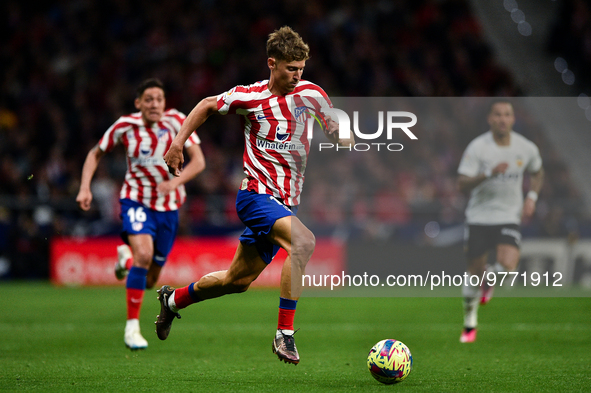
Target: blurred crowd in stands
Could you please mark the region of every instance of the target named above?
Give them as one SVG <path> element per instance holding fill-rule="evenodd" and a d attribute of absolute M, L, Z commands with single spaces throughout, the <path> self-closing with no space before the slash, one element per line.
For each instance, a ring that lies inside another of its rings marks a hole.
<path fill-rule="evenodd" d="M 587 0 L 564 0 L 560 2 L 559 13 L 556 18 L 552 27 L 550 35 L 547 42 L 547 47 L 549 52 L 554 55 L 563 57 L 568 62 L 568 68 L 573 71 L 578 81 L 578 86 L 586 90 L 587 94 L 591 96 L 591 74 L 589 71 L 591 68 L 591 2 Z"/>
<path fill-rule="evenodd" d="M 167 105 L 188 113 L 201 98 L 223 92 L 234 86 L 268 78 L 265 45 L 268 34 L 282 25 L 291 25 L 312 47 L 303 77 L 321 85 L 332 97 L 459 97 L 524 96 L 508 70 L 499 65 L 466 0 L 269 1 L 207 0 L 194 1 L 74 0 L 29 3 L 7 0 L 0 7 L 0 277 L 6 256 L 11 262 L 13 276 L 43 275 L 47 272 L 30 268 L 47 258 L 48 240 L 53 236 L 93 236 L 118 234 L 120 226 L 117 200 L 126 165 L 122 148 L 104 157 L 93 181 L 94 207 L 88 214 L 77 210 L 75 202 L 84 156 L 119 116 L 135 111 L 133 104 L 136 84 L 147 77 L 159 77 L 167 87 Z M 456 170 L 462 152 L 470 140 L 487 129 L 482 117 L 479 123 L 462 128 L 451 125 L 425 130 L 419 144 L 405 146 L 405 155 L 352 154 L 306 172 L 303 219 L 322 235 L 343 235 L 342 227 L 362 235 L 393 240 L 424 240 L 425 224 L 435 221 L 441 229 L 462 223 L 466 198 L 455 187 Z M 199 133 L 208 169 L 187 187 L 189 198 L 181 213 L 181 235 L 222 235 L 243 228 L 235 213 L 234 197 L 242 177 L 243 138 L 237 116 L 211 117 Z M 579 196 L 569 177 L 567 168 L 526 113 L 520 113 L 520 127 L 540 147 L 548 174 L 536 218 L 523 232 L 538 236 L 564 236 L 576 229 L 572 219 L 580 214 Z M 583 67 L 589 68 L 589 10 L 582 1 L 571 1 L 556 23 L 558 33 L 550 40 L 553 50 L 564 49 Z M 353 187 L 356 176 L 368 183 L 368 189 Z M 575 46 L 565 48 L 564 41 L 577 37 Z"/>

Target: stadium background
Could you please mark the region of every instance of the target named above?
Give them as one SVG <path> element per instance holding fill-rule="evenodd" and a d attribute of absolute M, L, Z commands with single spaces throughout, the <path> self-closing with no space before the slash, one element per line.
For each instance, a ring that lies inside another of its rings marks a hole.
<path fill-rule="evenodd" d="M 135 85 L 145 77 L 158 76 L 168 85 L 168 103 L 187 113 L 201 97 L 222 92 L 233 85 L 266 78 L 264 45 L 268 32 L 284 24 L 292 25 L 311 45 L 312 57 L 303 76 L 322 85 L 332 97 L 398 96 L 406 100 L 452 97 L 449 102 L 499 96 L 520 97 L 517 129 L 538 144 L 548 173 L 535 217 L 523 227 L 529 257 L 521 265 L 551 271 L 562 257 L 577 261 L 572 276 L 591 278 L 589 139 L 590 102 L 591 22 L 589 0 L 499 0 L 251 1 L 194 1 L 66 0 L 21 2 L 5 0 L 0 3 L 0 279 L 3 318 L 0 322 L 0 390 L 58 392 L 74 391 L 137 392 L 164 386 L 170 391 L 287 392 L 373 392 L 381 387 L 367 372 L 366 358 L 370 347 L 383 338 L 396 338 L 408 345 L 414 356 L 413 370 L 407 381 L 387 389 L 433 392 L 486 391 L 550 392 L 591 390 L 591 307 L 588 289 L 573 288 L 547 297 L 499 297 L 481 310 L 478 341 L 472 345 L 458 343 L 462 320 L 461 301 L 456 297 L 415 297 L 405 288 L 400 297 L 308 297 L 298 302 L 297 343 L 303 361 L 295 368 L 277 361 L 268 348 L 277 319 L 277 289 L 256 289 L 184 309 L 171 337 L 161 343 L 149 329 L 160 307 L 152 291 L 146 298 L 141 317 L 142 331 L 150 343 L 147 351 L 129 352 L 121 341 L 125 315 L 124 286 L 54 286 L 47 281 L 50 244 L 60 241 L 76 243 L 80 249 L 105 248 L 100 242 L 116 238 L 119 229 L 117 193 L 126 167 L 121 150 L 105 156 L 94 179 L 95 205 L 90 213 L 81 213 L 74 202 L 84 156 L 117 116 L 131 111 Z M 351 274 L 380 267 L 375 258 L 393 261 L 395 267 L 409 268 L 411 261 L 451 260 L 462 270 L 461 229 L 466 198 L 454 189 L 457 164 L 467 142 L 487 128 L 483 120 L 481 127 L 424 129 L 416 146 L 408 145 L 409 163 L 394 155 L 391 162 L 372 154 L 353 158 L 374 185 L 368 194 L 345 192 L 331 171 L 308 171 L 304 203 L 315 210 L 301 218 L 324 240 L 347 239 L 347 258 L 368 263 L 350 270 Z M 234 212 L 234 194 L 241 175 L 242 138 L 236 117 L 211 117 L 201 133 L 208 169 L 189 185 L 189 200 L 183 209 L 181 234 L 199 250 L 219 248 L 220 235 L 230 235 L 232 248 L 240 226 Z M 113 246 L 102 251 L 110 256 L 106 277 L 116 284 L 112 274 Z M 455 243 L 448 247 L 436 246 L 446 232 Z M 533 99 L 539 110 L 524 111 L 521 102 Z"/>
<path fill-rule="evenodd" d="M 280 26 L 290 24 L 310 45 L 312 54 L 303 77 L 319 84 L 332 96 L 479 97 L 567 96 L 578 96 L 591 88 L 588 70 L 591 62 L 591 12 L 587 1 L 548 2 L 531 14 L 527 11 L 532 2 L 519 2 L 533 34 L 529 34 L 515 1 L 505 0 L 499 15 L 493 15 L 480 3 L 461 0 L 276 2 L 200 1 L 71 1 L 35 2 L 35 6 L 10 0 L 1 4 L 0 87 L 0 278 L 47 279 L 51 239 L 64 237 L 89 238 L 118 235 L 119 228 L 118 192 L 126 168 L 122 149 L 104 157 L 93 181 L 94 205 L 88 214 L 78 210 L 75 203 L 81 169 L 86 154 L 116 117 L 133 111 L 134 88 L 144 77 L 160 77 L 167 86 L 167 105 L 188 113 L 201 98 L 222 92 L 235 85 L 268 78 L 264 47 L 268 33 Z M 461 226 L 466 199 L 454 186 L 460 155 L 470 140 L 487 129 L 483 122 L 481 129 L 434 132 L 432 137 L 422 139 L 420 149 L 411 150 L 412 161 L 379 166 L 380 178 L 390 180 L 351 202 L 330 173 L 307 173 L 306 202 L 315 209 L 304 221 L 322 237 L 342 236 L 339 227 L 359 227 L 361 238 L 390 243 L 426 244 L 425 225 L 435 221 L 441 230 Z M 200 133 L 207 162 L 207 171 L 187 185 L 189 198 L 181 212 L 181 236 L 233 236 L 242 228 L 234 209 L 235 194 L 242 175 L 241 162 L 243 142 L 236 117 L 212 117 Z M 587 191 L 580 179 L 572 177 L 573 161 L 554 142 L 552 131 L 539 126 L 539 119 L 520 118 L 516 126 L 540 147 L 547 174 L 535 217 L 523 226 L 525 238 L 579 239 L 591 236 Z M 486 28 L 492 22 L 496 23 L 525 56 L 534 50 L 545 89 L 524 78 L 524 59 L 506 61 L 510 45 Z M 371 154 L 356 164 L 368 167 L 381 164 Z M 583 117 L 589 105 L 582 94 L 577 109 Z M 338 209 L 344 214 L 327 214 Z M 568 67 L 555 60 L 560 57 Z"/>

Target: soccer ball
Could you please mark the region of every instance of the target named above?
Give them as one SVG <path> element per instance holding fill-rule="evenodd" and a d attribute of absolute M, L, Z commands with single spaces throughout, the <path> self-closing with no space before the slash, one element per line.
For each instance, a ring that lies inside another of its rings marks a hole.
<path fill-rule="evenodd" d="M 387 339 L 379 342 L 373 346 L 368 355 L 367 364 L 371 375 L 377 380 L 385 384 L 391 384 L 402 381 L 411 373 L 413 359 L 411 353 L 407 346 L 402 342 L 392 339 Z"/>

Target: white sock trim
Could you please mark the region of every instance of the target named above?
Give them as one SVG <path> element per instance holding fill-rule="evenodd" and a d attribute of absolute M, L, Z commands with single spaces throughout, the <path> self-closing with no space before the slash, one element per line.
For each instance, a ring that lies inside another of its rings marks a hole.
<path fill-rule="evenodd" d="M 139 319 L 128 319 L 126 322 L 126 329 L 139 329 Z"/>
<path fill-rule="evenodd" d="M 469 328 L 475 328 L 477 325 L 477 315 L 480 298 L 480 286 L 474 286 L 470 285 L 468 280 L 462 287 L 462 291 L 464 306 L 464 327 Z"/>
<path fill-rule="evenodd" d="M 180 310 L 176 307 L 176 304 L 174 300 L 175 296 L 176 290 L 168 297 L 168 306 L 171 311 L 176 313 Z"/>
<path fill-rule="evenodd" d="M 279 338 L 283 335 L 282 334 L 288 335 L 292 335 L 294 334 L 294 330 L 280 329 L 278 329 L 276 333 L 276 337 Z"/>
<path fill-rule="evenodd" d="M 481 300 L 477 297 L 472 299 L 466 298 L 464 300 L 464 327 L 469 328 L 476 328 L 477 324 L 478 314 L 479 300 Z"/>

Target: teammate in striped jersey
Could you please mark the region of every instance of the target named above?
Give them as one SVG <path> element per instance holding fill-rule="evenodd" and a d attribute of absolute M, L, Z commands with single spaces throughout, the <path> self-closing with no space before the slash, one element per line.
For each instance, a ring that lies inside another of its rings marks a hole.
<path fill-rule="evenodd" d="M 196 133 L 191 133 L 183 144 L 191 160 L 177 177 L 170 174 L 163 157 L 181 128 L 185 115 L 175 109 L 165 110 L 165 96 L 163 83 L 156 79 L 148 79 L 141 83 L 137 90 L 135 105 L 139 112 L 120 117 L 105 133 L 97 145 L 90 150 L 84 163 L 79 193 L 76 200 L 82 210 L 89 210 L 92 202 L 91 181 L 102 156 L 110 151 L 118 144 L 122 144 L 127 154 L 127 173 L 120 193 L 121 215 L 123 222 L 122 237 L 126 244 L 117 247 L 118 259 L 114 272 L 119 280 L 126 276 L 127 320 L 124 336 L 125 345 L 133 350 L 147 348 L 147 342 L 140 333 L 139 316 L 145 289 L 153 287 L 172 247 L 178 227 L 178 210 L 186 198 L 184 184 L 202 171 L 206 166 Z"/>
<path fill-rule="evenodd" d="M 297 301 L 301 292 L 301 277 L 315 247 L 315 235 L 295 216 L 299 204 L 309 146 L 307 119 L 311 114 L 318 118 L 332 106 L 327 95 L 319 86 L 301 79 L 310 48 L 290 27 L 283 27 L 270 35 L 267 44 L 267 64 L 270 71 L 270 79 L 245 86 L 237 86 L 222 94 L 203 99 L 192 111 L 165 156 L 166 163 L 175 175 L 180 175 L 179 169 L 183 162 L 181 146 L 193 131 L 203 124 L 210 115 L 231 113 L 241 115 L 245 141 L 243 160 L 246 177 L 243 181 L 236 202 L 238 215 L 247 227 L 241 236 L 236 253 L 228 270 L 210 273 L 184 288 L 175 289 L 166 285 L 159 290 L 161 311 L 156 322 L 158 338 L 167 339 L 173 319 L 178 316 L 178 310 L 194 303 L 228 294 L 246 291 L 252 283 L 272 260 L 280 247 L 289 254 L 283 265 L 281 277 L 278 326 L 273 343 L 273 352 L 283 361 L 295 364 L 300 360 L 294 340 L 293 322 Z M 330 140 L 346 146 L 354 140 L 338 140 L 338 125 L 327 116 L 324 131 Z"/>

